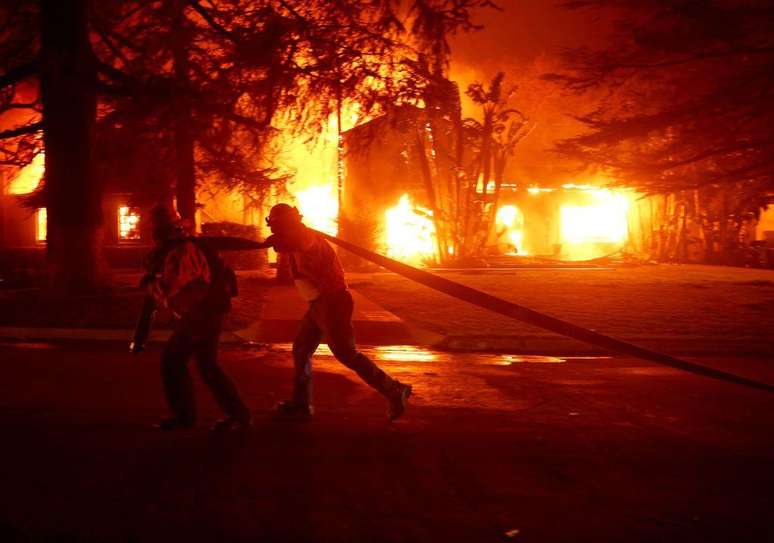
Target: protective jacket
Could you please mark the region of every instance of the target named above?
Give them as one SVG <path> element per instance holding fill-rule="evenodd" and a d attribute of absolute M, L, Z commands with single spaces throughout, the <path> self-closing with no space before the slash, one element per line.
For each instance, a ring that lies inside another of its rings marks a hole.
<path fill-rule="evenodd" d="M 156 279 L 152 282 L 151 291 L 159 303 L 165 306 L 178 318 L 198 312 L 221 314 L 227 312 L 231 307 L 231 298 L 237 294 L 236 279 L 233 271 L 225 264 L 216 251 L 194 238 L 187 237 L 170 240 L 155 255 L 158 267 Z"/>
<path fill-rule="evenodd" d="M 289 237 L 273 235 L 266 239 L 266 243 L 271 245 L 276 251 L 288 254 L 294 281 L 299 292 L 306 301 L 313 301 L 323 294 L 332 293 L 347 290 L 347 285 L 343 269 L 337 254 L 328 242 L 316 232 L 304 227 L 297 236 Z"/>

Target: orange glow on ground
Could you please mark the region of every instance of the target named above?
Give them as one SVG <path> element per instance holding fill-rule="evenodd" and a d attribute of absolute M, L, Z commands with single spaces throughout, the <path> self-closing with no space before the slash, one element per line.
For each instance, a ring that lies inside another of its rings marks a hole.
<path fill-rule="evenodd" d="M 379 360 L 401 362 L 435 362 L 438 358 L 437 354 L 429 350 L 409 345 L 392 345 L 388 346 L 379 346 L 374 348 L 375 354 L 375 358 Z"/>
<path fill-rule="evenodd" d="M 436 259 L 435 227 L 432 218 L 432 211 L 412 203 L 408 194 L 404 194 L 400 199 L 397 205 L 385 211 L 385 237 L 387 256 L 414 265 L 420 265 Z"/>

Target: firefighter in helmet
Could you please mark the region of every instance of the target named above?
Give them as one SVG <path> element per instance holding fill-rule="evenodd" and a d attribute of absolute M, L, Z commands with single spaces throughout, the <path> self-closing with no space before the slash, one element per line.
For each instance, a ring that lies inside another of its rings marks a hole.
<path fill-rule="evenodd" d="M 343 364 L 356 372 L 361 379 L 385 397 L 389 403 L 388 414 L 391 421 L 402 415 L 412 390 L 411 386 L 400 382 L 389 376 L 372 361 L 356 348 L 352 322 L 353 300 L 347 286 L 343 269 L 337 255 L 329 243 L 318 233 L 306 227 L 298 210 L 294 207 L 282 203 L 274 206 L 266 220 L 273 233 L 262 244 L 288 255 L 293 279 L 299 293 L 309 304 L 292 347 L 295 370 L 293 398 L 277 405 L 278 415 L 307 417 L 313 414 L 311 358 L 324 337 L 334 356 Z"/>
<path fill-rule="evenodd" d="M 203 381 L 212 393 L 217 403 L 226 415 L 225 419 L 218 421 L 213 429 L 217 430 L 246 428 L 251 425 L 251 414 L 241 399 L 234 384 L 217 362 L 218 346 L 224 316 L 230 308 L 230 299 L 235 293 L 235 280 L 231 271 L 216 252 L 186 234 L 175 214 L 162 205 L 155 207 L 151 218 L 155 245 L 146 263 L 147 272 L 142 284 L 156 299 L 159 305 L 166 307 L 174 317 L 172 334 L 164 347 L 161 357 L 162 383 L 173 416 L 160 420 L 158 427 L 163 430 L 175 430 L 192 427 L 196 419 L 196 410 L 193 386 L 187 367 L 188 361 L 193 355 Z"/>

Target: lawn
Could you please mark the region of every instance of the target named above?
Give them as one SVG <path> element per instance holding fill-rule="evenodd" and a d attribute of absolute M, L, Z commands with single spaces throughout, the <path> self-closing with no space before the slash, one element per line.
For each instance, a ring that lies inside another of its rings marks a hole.
<path fill-rule="evenodd" d="M 480 270 L 437 272 L 447 278 L 538 311 L 614 336 L 642 343 L 652 347 L 667 346 L 686 352 L 711 352 L 716 349 L 738 352 L 774 353 L 774 271 L 738 268 L 685 265 L 642 265 L 607 269 L 536 269 Z M 528 338 L 549 340 L 557 337 L 551 333 L 454 299 L 391 273 L 350 274 L 350 284 L 365 295 L 413 325 L 462 341 L 468 347 L 475 347 L 477 340 L 494 340 L 495 344 L 507 346 L 509 340 Z"/>

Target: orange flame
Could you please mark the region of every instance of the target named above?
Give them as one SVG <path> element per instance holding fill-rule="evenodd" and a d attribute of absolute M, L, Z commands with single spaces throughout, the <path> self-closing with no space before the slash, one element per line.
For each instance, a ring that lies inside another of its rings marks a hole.
<path fill-rule="evenodd" d="M 128 206 L 120 206 L 118 210 L 118 229 L 119 239 L 122 241 L 137 240 L 141 237 L 139 225 L 140 221 L 140 216 L 139 212 L 136 208 L 132 208 Z"/>
<path fill-rule="evenodd" d="M 412 203 L 407 193 L 402 195 L 397 205 L 385 211 L 385 227 L 387 255 L 398 260 L 415 265 L 435 260 L 437 254 L 435 236 L 435 228 L 432 218 L 432 211 Z"/>
<path fill-rule="evenodd" d="M 584 205 L 570 204 L 562 205 L 560 209 L 561 231 L 562 242 L 566 253 L 576 258 L 587 258 L 599 255 L 599 244 L 616 245 L 624 244 L 628 236 L 628 212 L 630 205 L 630 198 L 626 194 L 613 190 L 570 185 L 564 188 L 575 188 L 582 191 L 592 199 Z"/>
<path fill-rule="evenodd" d="M 31 162 L 19 170 L 17 174 L 10 180 L 7 190 L 8 194 L 15 195 L 22 195 L 31 193 L 38 187 L 44 172 L 44 154 L 40 153 L 35 156 Z"/>
<path fill-rule="evenodd" d="M 496 216 L 497 229 L 500 234 L 497 239 L 502 239 L 504 234 L 507 242 L 511 244 L 515 250 L 515 254 L 524 255 L 528 254 L 524 247 L 524 218 L 520 209 L 513 205 L 504 205 L 498 209 Z"/>
<path fill-rule="evenodd" d="M 47 239 L 47 208 L 39 208 L 36 214 L 36 241 L 41 242 L 45 242 Z"/>
<path fill-rule="evenodd" d="M 338 199 L 333 185 L 316 185 L 295 193 L 295 197 L 298 203 L 299 210 L 303 216 L 305 224 L 310 227 L 335 236 L 338 231 Z"/>

